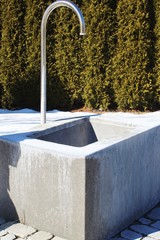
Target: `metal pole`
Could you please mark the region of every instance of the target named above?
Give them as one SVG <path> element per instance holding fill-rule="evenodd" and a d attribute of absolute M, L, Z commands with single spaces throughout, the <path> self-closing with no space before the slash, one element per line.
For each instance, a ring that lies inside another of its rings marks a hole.
<path fill-rule="evenodd" d="M 85 24 L 83 15 L 79 8 L 78 9 L 77 5 L 68 0 L 57 0 L 57 1 L 51 4 L 46 10 L 43 16 L 41 24 L 41 124 L 47 123 L 46 122 L 46 83 L 47 79 L 46 74 L 46 27 L 48 18 L 52 11 L 58 7 L 64 6 L 69 8 L 73 10 L 77 16 L 79 20 L 80 24 L 80 35 L 85 35 Z"/>

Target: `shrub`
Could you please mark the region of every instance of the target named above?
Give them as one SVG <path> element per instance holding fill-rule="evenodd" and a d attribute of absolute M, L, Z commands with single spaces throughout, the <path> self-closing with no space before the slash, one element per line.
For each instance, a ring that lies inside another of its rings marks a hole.
<path fill-rule="evenodd" d="M 154 110 L 160 108 L 160 0 L 123 0 L 119 1 L 107 0 L 92 0 L 88 1 L 80 0 L 73 0 L 81 8 L 85 18 L 87 35 L 84 37 L 79 37 L 79 22 L 76 15 L 71 10 L 64 7 L 59 8 L 53 12 L 49 18 L 47 25 L 47 97 L 48 109 L 54 108 L 65 109 L 76 107 L 83 105 L 93 108 L 105 110 L 118 108 L 124 110 Z M 2 0 L 0 11 L 0 63 L 1 61 L 0 70 L 1 74 L 0 79 L 0 107 L 7 108 L 21 108 L 26 107 L 39 109 L 40 95 L 40 29 L 43 13 L 48 5 L 53 1 L 49 0 L 45 1 L 39 0 Z"/>
<path fill-rule="evenodd" d="M 158 0 L 154 0 L 155 12 L 155 30 L 154 28 L 155 36 L 155 70 L 156 86 L 157 97 L 159 104 L 160 107 L 160 1 Z"/>
<path fill-rule="evenodd" d="M 81 76 L 82 70 L 84 66 L 83 63 L 83 51 L 82 46 L 83 38 L 79 34 L 80 29 L 79 22 L 77 17 L 73 11 L 65 7 L 60 7 L 62 8 L 58 8 L 54 14 L 55 18 L 54 42 L 55 43 L 54 47 L 55 61 L 53 60 L 54 64 L 54 68 L 56 72 L 56 81 L 59 82 L 59 87 L 58 92 L 60 89 L 64 91 L 64 94 L 59 96 L 63 97 L 64 104 L 71 107 L 76 104 L 82 104 L 82 97 L 81 97 L 83 89 L 83 80 Z M 49 68 L 49 72 L 50 76 L 54 75 L 53 71 L 50 64 Z M 79 5 L 80 5 L 81 1 L 78 1 Z M 57 87 L 56 90 L 57 92 Z"/>
<path fill-rule="evenodd" d="M 3 108 L 18 108 L 21 103 L 21 93 L 19 87 L 24 78 L 25 61 L 24 48 L 25 50 L 24 35 L 24 24 L 25 4 L 23 0 L 19 1 L 17 0 L 3 1 L 2 16 L 2 27 L 1 50 L 0 54 L 1 56 L 1 75 L 0 84 L 2 87 L 1 103 Z"/>
<path fill-rule="evenodd" d="M 104 0 L 100 1 L 93 1 L 93 0 L 88 2 L 86 0 L 84 5 L 85 9 L 85 17 L 87 28 L 87 34 L 84 45 L 85 57 L 85 66 L 83 76 L 84 76 L 85 86 L 84 90 L 83 97 L 85 101 L 85 105 L 92 108 L 96 108 L 107 109 L 111 103 L 111 99 L 110 94 L 111 96 L 110 82 L 106 77 L 106 69 L 111 57 L 113 51 L 115 46 L 115 40 L 114 36 L 115 34 L 114 30 L 115 28 L 115 18 L 113 1 Z"/>
<path fill-rule="evenodd" d="M 118 30 L 117 35 L 117 40 L 118 38 L 116 53 L 113 59 L 113 72 L 112 70 L 113 75 L 114 87 L 116 100 L 117 104 L 120 109 L 134 109 L 143 110 L 152 109 L 154 96 L 153 84 L 152 63 L 153 56 L 151 35 L 151 31 L 149 9 L 149 1 L 135 0 L 127 1 L 129 0 L 122 0 L 118 1 L 117 10 Z"/>

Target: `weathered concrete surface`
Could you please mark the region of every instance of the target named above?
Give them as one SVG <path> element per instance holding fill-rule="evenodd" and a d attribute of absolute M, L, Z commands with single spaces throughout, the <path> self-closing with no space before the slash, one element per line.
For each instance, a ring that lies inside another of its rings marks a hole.
<path fill-rule="evenodd" d="M 52 151 L 45 151 L 37 146 L 37 148 L 22 143 L 19 145 L 12 142 L 8 142 L 2 141 L 0 144 L 0 169 L 4 169 L 1 173 L 0 195 L 3 196 L 0 200 L 0 212 L 2 217 L 6 217 L 8 219 L 15 219 L 19 218 L 21 222 L 49 232 L 55 233 L 53 234 L 61 237 L 66 235 L 71 238 L 72 235 L 79 235 L 79 239 L 84 237 L 84 218 L 85 211 L 84 207 L 85 197 L 84 189 L 85 183 L 85 159 L 61 156 Z"/>
<path fill-rule="evenodd" d="M 156 127 L 154 128 L 111 146 L 91 155 L 86 157 L 86 223 L 86 239 L 105 239 L 106 235 L 111 236 L 115 233 L 115 229 L 118 232 L 154 206 L 160 199 L 160 127 Z"/>
<path fill-rule="evenodd" d="M 12 166 L 8 166 L 10 169 L 10 174 L 3 178 L 3 182 L 5 181 L 9 182 L 9 193 L 4 200 L 0 199 L 0 212 L 2 213 L 2 217 L 11 218 L 17 218 L 17 214 L 22 223 L 33 226 L 46 231 L 52 232 L 56 235 L 61 236 L 61 234 L 65 236 L 71 237 L 72 233 L 74 235 L 80 234 L 79 238 L 84 237 L 84 227 L 83 222 L 85 210 L 84 208 L 85 196 L 84 192 L 85 178 L 84 159 L 76 159 L 59 156 L 52 152 L 43 151 L 43 149 L 36 149 L 33 147 L 21 144 L 20 148 L 21 150 L 21 154 L 17 160 L 16 168 L 12 162 L 12 156 L 13 152 L 10 152 L 11 155 L 9 161 Z M 1 157 L 2 162 L 8 164 L 8 155 L 3 151 L 4 147 L 7 147 L 9 151 L 8 143 L 3 142 L 0 146 L 1 146 L 0 152 L 4 152 Z M 2 197 L 6 191 L 6 189 L 0 193 Z M 10 210 L 13 206 L 13 211 Z M 9 145 L 13 146 L 10 142 Z"/>
<path fill-rule="evenodd" d="M 127 240 L 125 239 L 132 240 L 134 239 L 139 240 L 151 240 L 160 239 L 160 216 L 158 213 L 160 209 L 160 202 L 157 206 L 148 213 L 145 214 L 145 215 L 134 222 L 126 229 L 121 232 L 117 235 L 110 239 L 111 240 Z M 1 218 L 0 227 L 0 234 L 1 240 L 4 236 L 6 240 L 10 239 L 10 237 L 14 237 L 14 239 L 23 240 L 68 240 L 63 238 L 61 238 L 53 235 L 47 232 L 39 231 L 35 229 L 31 231 L 29 230 L 34 228 L 21 224 L 13 222 L 8 224 L 9 226 L 11 223 L 11 227 L 7 227 L 7 224 L 4 224 L 5 220 Z M 21 235 L 25 236 L 24 238 L 19 237 L 17 237 Z M 157 220 L 155 223 L 155 215 Z M 29 231 L 26 231 L 28 227 Z M 134 228 L 137 230 L 135 232 Z M 136 227 L 138 224 L 138 228 Z M 27 236 L 26 236 L 26 232 L 27 232 Z M 23 232 L 24 229 L 24 234 Z M 75 238 L 76 240 L 76 235 Z"/>
<path fill-rule="evenodd" d="M 0 208 L 1 216 L 9 219 L 13 217 L 19 218 L 21 222 L 39 229 L 52 233 L 57 236 L 71 240 L 83 240 L 103 240 L 112 236 L 154 206 L 160 199 L 160 152 L 159 148 L 160 144 L 160 126 L 149 129 L 132 127 L 126 134 L 126 127 L 123 125 L 125 134 L 120 136 L 117 134 L 109 139 L 102 139 L 89 145 L 82 147 L 75 147 L 28 138 L 26 134 L 20 134 L 6 137 L 0 140 L 0 196 Z M 110 124 L 113 130 L 115 125 Z M 41 129 L 37 129 L 40 134 Z"/>

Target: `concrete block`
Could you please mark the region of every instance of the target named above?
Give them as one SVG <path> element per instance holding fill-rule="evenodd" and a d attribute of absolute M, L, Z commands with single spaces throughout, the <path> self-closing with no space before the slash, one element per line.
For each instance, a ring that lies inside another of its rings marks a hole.
<path fill-rule="evenodd" d="M 156 228 L 160 230 L 160 221 L 156 221 L 156 222 L 151 225 L 151 226 Z"/>
<path fill-rule="evenodd" d="M 151 238 L 159 240 L 160 238 L 160 231 L 156 231 L 151 233 L 147 236 L 150 237 L 151 237 Z"/>
<path fill-rule="evenodd" d="M 53 235 L 47 232 L 41 231 L 39 231 L 37 232 L 32 235 L 28 237 L 28 240 L 50 240 L 53 236 Z"/>
<path fill-rule="evenodd" d="M 6 222 L 0 226 L 0 231 L 4 230 L 8 230 L 6 229 L 14 224 L 14 222 L 9 222 L 11 221 L 7 222 Z"/>
<path fill-rule="evenodd" d="M 28 238 L 22 238 L 18 237 L 18 238 L 15 239 L 17 240 L 28 240 Z M 40 239 L 39 238 L 39 240 L 40 240 Z"/>
<path fill-rule="evenodd" d="M 19 223 L 15 223 L 17 224 L 14 224 L 6 229 L 7 231 L 8 232 L 13 234 L 19 237 L 24 238 L 36 232 L 36 229 L 32 228 L 34 227 L 27 226 L 23 224 Z"/>
<path fill-rule="evenodd" d="M 156 229 L 149 226 L 144 225 L 140 225 L 136 224 L 138 225 L 132 225 L 130 228 L 133 230 L 142 234 L 150 236 L 150 234 L 157 232 L 156 231 Z"/>
<path fill-rule="evenodd" d="M 67 240 L 63 238 L 61 238 L 56 236 L 56 237 L 53 238 L 53 240 Z"/>
<path fill-rule="evenodd" d="M 140 218 L 138 221 L 143 224 L 148 225 L 152 223 L 152 221 L 148 219 L 143 217 L 144 218 Z"/>
<path fill-rule="evenodd" d="M 7 231 L 5 230 L 1 230 L 0 233 L 0 237 L 1 237 L 7 234 Z"/>
<path fill-rule="evenodd" d="M 143 240 L 155 240 L 155 239 L 148 237 L 144 237 Z"/>
<path fill-rule="evenodd" d="M 16 236 L 13 234 L 8 234 L 6 235 L 2 237 L 1 236 L 1 240 L 12 240 L 16 239 Z"/>
<path fill-rule="evenodd" d="M 147 216 L 153 220 L 159 220 L 160 218 L 160 207 L 156 207 L 158 208 L 154 208 Z"/>
<path fill-rule="evenodd" d="M 127 240 L 124 238 L 120 237 L 117 237 L 109 239 L 110 240 Z"/>
<path fill-rule="evenodd" d="M 121 232 L 121 236 L 124 238 L 131 240 L 135 239 L 136 240 L 140 240 L 143 236 L 140 234 L 130 230 L 125 230 Z"/>
<path fill-rule="evenodd" d="M 44 126 L 40 126 L 28 133 L 20 133 L 1 137 L 0 142 L 0 197 L 0 208 L 1 216 L 7 219 L 15 219 L 19 218 L 20 222 L 33 227 L 39 229 L 68 240 L 89 240 L 105 240 L 115 235 L 158 203 L 160 198 L 160 126 L 151 128 L 147 127 L 121 124 L 109 122 L 95 118 L 64 122 L 58 121 Z"/>
<path fill-rule="evenodd" d="M 28 240 L 25 238 L 19 238 L 19 237 L 15 240 Z"/>

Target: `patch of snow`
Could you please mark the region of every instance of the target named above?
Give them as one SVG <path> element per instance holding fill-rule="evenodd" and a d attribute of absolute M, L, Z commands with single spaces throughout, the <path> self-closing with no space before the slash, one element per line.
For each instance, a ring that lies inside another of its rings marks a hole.
<path fill-rule="evenodd" d="M 87 112 L 74 112 L 74 113 L 55 110 L 52 110 L 47 112 L 47 123 L 56 122 L 56 121 L 65 120 L 73 120 L 81 117 L 92 116 L 98 115 L 99 117 L 104 119 L 107 121 L 111 121 L 117 123 L 129 124 L 130 125 L 145 126 L 152 127 L 160 125 L 160 111 L 141 114 L 137 114 L 120 112 L 109 112 L 102 114 L 101 115 Z M 31 129 L 36 127 L 40 125 L 40 113 L 30 109 L 24 109 L 11 111 L 11 110 L 4 109 L 0 109 L 0 136 L 8 135 L 23 132 L 27 132 Z"/>
<path fill-rule="evenodd" d="M 152 112 L 140 114 L 128 113 L 120 112 L 114 113 L 112 112 L 101 115 L 102 118 L 107 118 L 105 119 L 112 120 L 114 122 L 122 123 L 132 125 L 141 126 L 145 126 L 152 127 L 160 125 L 160 111 L 155 111 L 157 112 Z"/>

